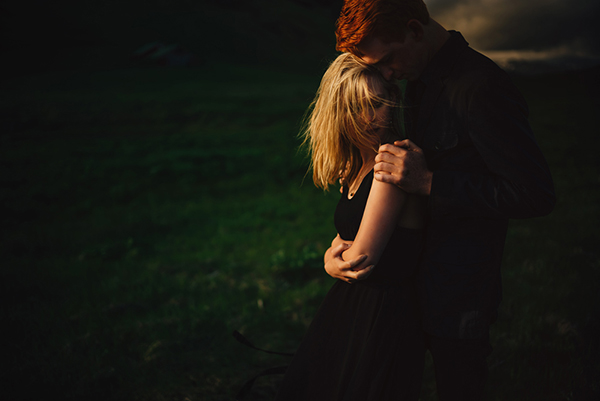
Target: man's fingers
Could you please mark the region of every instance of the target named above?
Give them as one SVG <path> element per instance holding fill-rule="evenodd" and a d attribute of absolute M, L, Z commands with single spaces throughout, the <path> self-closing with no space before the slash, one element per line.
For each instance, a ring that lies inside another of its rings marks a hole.
<path fill-rule="evenodd" d="M 376 161 L 387 161 L 394 157 L 400 157 L 405 155 L 409 152 L 416 152 L 423 153 L 422 149 L 409 139 L 407 139 L 400 141 L 395 141 L 393 145 L 391 144 L 384 144 L 379 147 L 378 154 L 376 157 Z"/>
<path fill-rule="evenodd" d="M 376 160 L 376 164 L 374 166 L 374 170 L 375 174 L 383 173 L 384 174 L 399 174 L 399 166 L 391 162 L 385 161 L 383 157 L 379 160 Z"/>
<path fill-rule="evenodd" d="M 411 143 L 409 139 L 403 139 L 405 140 L 396 141 L 395 140 L 394 145 L 400 147 L 404 148 Z"/>
<path fill-rule="evenodd" d="M 404 149 L 407 150 L 419 152 L 422 152 L 422 149 L 409 139 L 404 139 L 406 140 L 399 141 L 395 141 L 394 144 L 396 146 Z"/>
<path fill-rule="evenodd" d="M 394 165 L 394 164 L 399 162 L 400 161 L 404 160 L 405 157 L 408 151 L 401 149 L 402 154 L 394 155 L 388 152 L 380 153 L 375 157 L 375 162 L 378 163 L 385 163 Z"/>
<path fill-rule="evenodd" d="M 376 173 L 374 176 L 375 179 L 381 182 L 389 183 L 394 185 L 398 185 L 399 181 L 398 177 L 391 174 L 380 173 Z"/>
<path fill-rule="evenodd" d="M 396 156 L 399 156 L 405 152 L 406 152 L 406 150 L 398 146 L 397 146 L 390 144 L 384 144 L 379 147 L 378 154 L 379 155 L 386 153 L 389 153 Z"/>
<path fill-rule="evenodd" d="M 383 161 L 380 162 L 375 164 L 374 169 L 374 178 L 379 181 L 393 184 L 398 185 L 403 169 L 397 165 Z"/>

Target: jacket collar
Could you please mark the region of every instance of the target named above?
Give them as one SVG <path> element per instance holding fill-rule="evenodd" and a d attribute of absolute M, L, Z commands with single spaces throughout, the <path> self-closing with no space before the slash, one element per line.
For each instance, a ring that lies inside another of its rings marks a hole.
<path fill-rule="evenodd" d="M 460 32 L 450 30 L 450 37 L 432 58 L 423 71 L 418 79 L 427 85 L 428 85 L 437 78 L 442 78 L 448 75 L 456 61 L 462 51 L 468 47 L 468 43 L 464 38 Z"/>
<path fill-rule="evenodd" d="M 451 72 L 457 60 L 463 51 L 468 48 L 468 44 L 462 35 L 456 31 L 449 31 L 450 37 L 432 58 L 421 74 L 418 80 L 425 86 L 418 116 L 416 130 L 414 133 L 416 141 L 420 142 L 429 122 L 431 121 L 431 116 L 444 86 L 444 80 Z"/>

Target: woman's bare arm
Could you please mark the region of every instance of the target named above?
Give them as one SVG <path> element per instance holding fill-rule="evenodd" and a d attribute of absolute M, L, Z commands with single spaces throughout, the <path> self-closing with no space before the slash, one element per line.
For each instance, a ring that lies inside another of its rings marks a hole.
<path fill-rule="evenodd" d="M 342 253 L 351 247 L 354 241 L 345 241 L 338 234 L 334 239 L 324 255 L 324 267 L 326 271 L 330 276 L 347 282 L 351 282 L 356 280 L 360 280 L 368 277 L 371 272 L 372 265 L 357 271 L 356 266 L 364 261 L 367 255 L 361 255 L 353 260 L 346 261 L 342 259 Z"/>
<path fill-rule="evenodd" d="M 352 245 L 353 241 L 346 241 L 341 238 L 339 234 L 337 234 L 337 235 L 332 241 L 330 246 L 327 250 L 324 255 L 324 263 L 326 266 L 328 262 L 332 259 L 333 255 L 332 250 L 341 245 L 345 245 L 346 246 L 344 250 L 348 248 Z"/>
<path fill-rule="evenodd" d="M 326 271 L 331 277 L 345 281 L 350 283 L 350 282 L 367 278 L 370 274 L 373 266 L 366 266 L 357 271 L 356 267 L 366 259 L 366 255 L 361 255 L 355 259 L 347 261 L 343 260 L 341 254 L 351 246 L 346 243 L 342 243 L 330 248 L 326 251 L 324 259 L 325 264 L 324 267 Z"/>
<path fill-rule="evenodd" d="M 345 244 L 349 246 L 353 245 L 353 241 L 349 241 L 345 240 L 342 239 L 338 233 L 337 236 L 332 240 L 331 244 L 331 248 L 335 247 L 341 244 Z"/>
<path fill-rule="evenodd" d="M 400 214 L 407 198 L 407 194 L 395 185 L 378 181 L 373 178 L 373 181 L 361 223 L 356 237 L 351 247 L 343 252 L 341 256 L 345 260 L 355 260 L 361 255 L 366 255 L 365 259 L 352 268 L 355 270 L 360 270 L 372 265 L 376 265 L 391 236 L 393 231 L 399 220 Z"/>

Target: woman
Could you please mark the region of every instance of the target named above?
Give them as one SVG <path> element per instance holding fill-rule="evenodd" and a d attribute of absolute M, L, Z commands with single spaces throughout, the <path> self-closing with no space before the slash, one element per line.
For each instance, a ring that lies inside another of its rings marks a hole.
<path fill-rule="evenodd" d="M 305 143 L 310 147 L 314 183 L 326 189 L 340 178 L 342 195 L 336 209 L 334 219 L 338 234 L 325 254 L 325 268 L 332 257 L 332 249 L 344 243 L 351 246 L 341 254 L 344 260 L 353 260 L 362 255 L 367 255 L 355 269 L 371 271 L 366 279 L 354 282 L 337 281 L 326 296 L 287 371 L 276 399 L 280 401 L 301 400 L 374 400 L 418 400 L 425 349 L 421 340 L 413 278 L 421 246 L 423 221 L 419 199 L 412 197 L 393 185 L 374 180 L 373 171 L 377 150 L 381 144 L 400 139 L 393 123 L 394 108 L 399 96 L 397 87 L 385 81 L 376 69 L 346 53 L 339 56 L 326 71 L 316 96 L 305 133 Z"/>

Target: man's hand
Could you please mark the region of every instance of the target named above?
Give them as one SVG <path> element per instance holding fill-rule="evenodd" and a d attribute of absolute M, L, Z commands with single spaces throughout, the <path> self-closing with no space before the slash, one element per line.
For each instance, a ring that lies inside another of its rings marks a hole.
<path fill-rule="evenodd" d="M 332 277 L 351 283 L 358 280 L 362 280 L 368 277 L 371 273 L 374 267 L 375 266 L 369 266 L 359 270 L 354 270 L 354 268 L 364 261 L 367 257 L 366 255 L 362 255 L 355 259 L 350 261 L 344 261 L 341 255 L 344 251 L 348 249 L 351 245 L 346 242 L 330 248 L 326 252 L 325 261 L 325 271 Z"/>
<path fill-rule="evenodd" d="M 427 167 L 423 151 L 410 140 L 406 139 L 402 141 L 396 141 L 393 145 L 389 144 L 384 144 L 379 148 L 379 152 L 375 159 L 376 163 L 374 168 L 375 178 L 380 181 L 391 183 L 399 187 L 408 193 L 426 195 L 430 195 L 433 174 Z"/>

